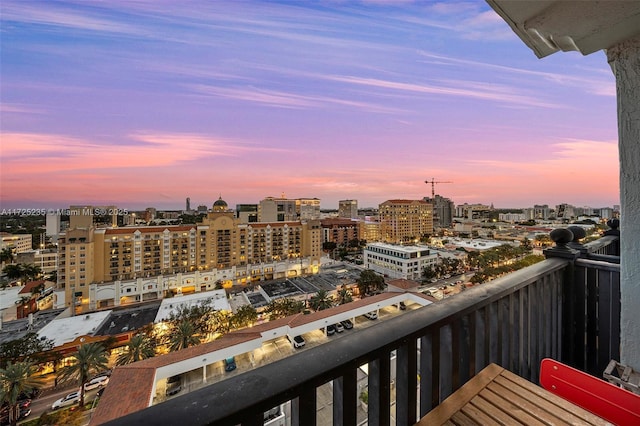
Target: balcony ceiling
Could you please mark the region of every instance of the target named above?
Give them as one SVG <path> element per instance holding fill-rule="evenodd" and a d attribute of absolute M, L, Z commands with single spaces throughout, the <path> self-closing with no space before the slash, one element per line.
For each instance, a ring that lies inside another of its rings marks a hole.
<path fill-rule="evenodd" d="M 526 45 L 530 47 L 540 59 L 558 51 L 578 51 L 585 55 L 610 47 L 635 36 L 640 36 L 640 1 L 634 0 L 620 1 L 616 0 L 606 1 L 587 0 L 583 1 L 511 0 L 487 0 L 488 4 L 506 21 Z"/>

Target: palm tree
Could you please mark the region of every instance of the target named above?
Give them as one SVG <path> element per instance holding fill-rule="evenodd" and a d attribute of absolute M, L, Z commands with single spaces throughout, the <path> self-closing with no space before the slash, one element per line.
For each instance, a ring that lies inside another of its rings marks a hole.
<path fill-rule="evenodd" d="M 200 338 L 195 335 L 195 328 L 192 322 L 187 320 L 183 320 L 172 327 L 173 329 L 169 335 L 169 351 L 175 351 L 200 344 Z"/>
<path fill-rule="evenodd" d="M 6 274 L 7 278 L 11 280 L 14 280 L 19 278 L 23 276 L 23 269 L 21 264 L 8 264 L 10 265 L 6 265 L 3 269 L 3 273 Z"/>
<path fill-rule="evenodd" d="M 116 365 L 123 365 L 153 357 L 155 354 L 155 344 L 153 340 L 144 334 L 137 334 L 131 338 L 127 346 L 126 351 L 119 355 L 116 360 Z"/>
<path fill-rule="evenodd" d="M 20 362 L 13 364 L 9 362 L 6 367 L 0 370 L 0 400 L 2 404 L 7 403 L 9 407 L 9 421 L 12 426 L 16 425 L 18 418 L 20 414 L 18 400 L 19 396 L 24 393 L 29 393 L 41 387 L 42 383 L 39 378 L 34 377 L 35 370 L 30 362 Z"/>
<path fill-rule="evenodd" d="M 320 289 L 315 295 L 310 298 L 309 303 L 312 308 L 317 311 L 327 309 L 333 306 L 333 297 L 328 294 L 326 290 Z"/>
<path fill-rule="evenodd" d="M 28 280 L 29 279 L 35 279 L 41 275 L 42 273 L 41 269 L 39 266 L 32 264 L 22 264 L 23 277 Z"/>
<path fill-rule="evenodd" d="M 12 249 L 8 247 L 6 247 L 0 251 L 0 262 L 4 264 L 4 263 L 8 261 L 11 263 L 13 262 L 14 254 Z"/>
<path fill-rule="evenodd" d="M 337 298 L 339 306 L 340 305 L 345 304 L 353 301 L 352 292 L 345 286 L 344 286 L 338 290 Z"/>
<path fill-rule="evenodd" d="M 107 353 L 105 347 L 100 343 L 95 342 L 81 345 L 77 353 L 73 355 L 74 359 L 72 363 L 63 367 L 60 371 L 59 376 L 63 381 L 68 380 L 76 380 L 80 386 L 80 395 L 79 406 L 83 408 L 85 392 L 83 387 L 91 378 L 91 376 L 107 369 Z"/>

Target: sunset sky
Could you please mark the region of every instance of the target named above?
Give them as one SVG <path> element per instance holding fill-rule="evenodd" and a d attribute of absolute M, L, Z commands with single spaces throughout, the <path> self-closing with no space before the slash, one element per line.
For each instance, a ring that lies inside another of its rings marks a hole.
<path fill-rule="evenodd" d="M 0 208 L 61 208 L 74 204 L 115 205 L 129 209 L 182 209 L 188 196 L 192 206 L 210 205 L 220 196 L 230 204 L 255 203 L 268 196 L 319 197 L 323 208 L 337 208 L 338 199 L 357 199 L 360 207 L 376 206 L 387 199 L 418 199 L 432 194 L 426 178 L 453 182 L 436 186 L 436 192 L 458 203 L 483 203 L 505 208 L 567 202 L 579 206 L 604 207 L 619 203 L 615 81 L 603 51 L 585 57 L 575 51 L 538 59 L 485 2 L 386 1 L 110 1 L 1 1 L 0 6 L 1 67 L 0 82 L 1 119 Z"/>

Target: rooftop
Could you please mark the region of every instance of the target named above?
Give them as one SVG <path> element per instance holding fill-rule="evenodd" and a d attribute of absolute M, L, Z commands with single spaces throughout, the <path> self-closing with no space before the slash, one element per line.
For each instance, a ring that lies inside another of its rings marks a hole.
<path fill-rule="evenodd" d="M 173 313 L 177 312 L 178 307 L 189 307 L 196 306 L 207 301 L 211 302 L 212 308 L 216 310 L 223 310 L 230 311 L 231 309 L 227 299 L 225 290 L 211 290 L 213 291 L 199 292 L 187 295 L 176 296 L 169 298 L 163 299 L 157 313 L 154 322 L 158 323 L 165 320 Z"/>
<path fill-rule="evenodd" d="M 54 347 L 61 346 L 82 336 L 94 336 L 111 314 L 112 310 L 107 310 L 88 314 L 59 319 L 52 321 L 42 328 L 38 333 L 39 337 L 45 337 L 54 341 Z"/>

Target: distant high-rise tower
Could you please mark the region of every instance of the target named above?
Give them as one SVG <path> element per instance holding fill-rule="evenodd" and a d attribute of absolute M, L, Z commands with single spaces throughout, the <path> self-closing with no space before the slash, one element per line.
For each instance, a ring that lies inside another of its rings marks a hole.
<path fill-rule="evenodd" d="M 358 211 L 357 200 L 340 200 L 338 208 L 338 217 L 345 218 L 358 218 Z"/>
<path fill-rule="evenodd" d="M 427 197 L 423 200 L 433 204 L 433 216 L 434 226 L 439 227 L 449 227 L 452 223 L 454 207 L 454 203 L 449 199 L 443 197 L 439 195 L 435 195 L 433 200 Z"/>
<path fill-rule="evenodd" d="M 389 200 L 379 205 L 379 213 L 381 225 L 381 232 L 383 241 L 395 244 L 402 243 L 410 243 L 433 233 L 433 205 L 423 200 Z"/>
<path fill-rule="evenodd" d="M 187 212 L 191 211 L 190 203 L 190 199 L 188 196 L 186 199 L 186 210 Z"/>

